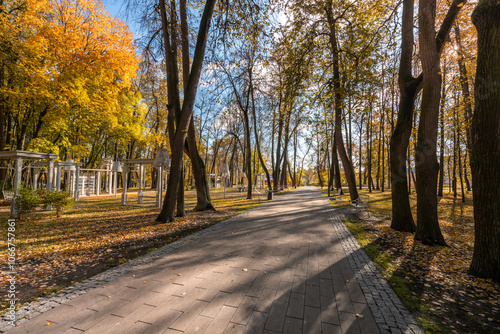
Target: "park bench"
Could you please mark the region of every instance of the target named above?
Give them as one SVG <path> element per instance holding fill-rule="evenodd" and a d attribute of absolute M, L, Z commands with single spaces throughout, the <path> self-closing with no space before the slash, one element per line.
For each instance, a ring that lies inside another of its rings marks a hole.
<path fill-rule="evenodd" d="M 14 197 L 15 193 L 13 190 L 4 190 L 2 191 L 4 202 L 11 203 Z"/>
<path fill-rule="evenodd" d="M 368 195 L 358 195 L 360 196 L 356 199 L 351 201 L 351 206 L 355 207 L 356 208 L 364 208 L 368 209 L 369 197 Z M 367 209 L 368 215 L 369 213 Z"/>
<path fill-rule="evenodd" d="M 238 189 L 239 192 L 245 191 L 246 189 L 246 187 L 242 185 L 238 185 L 237 184 L 236 189 Z"/>
<path fill-rule="evenodd" d="M 337 192 L 332 194 L 331 197 L 333 197 L 333 200 L 341 200 L 341 196 L 343 195 L 342 193 L 342 189 L 340 188 L 336 190 L 338 191 Z"/>

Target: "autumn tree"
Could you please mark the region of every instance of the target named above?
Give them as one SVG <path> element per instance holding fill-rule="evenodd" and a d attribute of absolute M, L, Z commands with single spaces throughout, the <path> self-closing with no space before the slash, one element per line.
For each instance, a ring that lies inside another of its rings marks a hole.
<path fill-rule="evenodd" d="M 69 158 L 82 159 L 86 165 L 95 165 L 104 152 L 106 143 L 133 140 L 140 140 L 144 113 L 137 87 L 133 85 L 137 67 L 137 58 L 132 36 L 123 22 L 110 16 L 99 1 L 91 0 L 70 1 L 65 0 L 53 1 L 3 1 L 0 6 L 2 38 L 0 80 L 0 149 L 12 149 L 41 151 L 59 153 L 63 159 Z"/>

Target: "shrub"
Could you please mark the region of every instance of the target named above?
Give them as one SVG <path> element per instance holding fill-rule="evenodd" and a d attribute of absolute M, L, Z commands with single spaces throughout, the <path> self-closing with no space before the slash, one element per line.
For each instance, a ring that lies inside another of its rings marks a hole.
<path fill-rule="evenodd" d="M 36 191 L 30 189 L 24 186 L 20 186 L 17 190 L 14 196 L 14 204 L 17 214 L 19 218 L 24 214 L 34 210 L 40 203 L 39 197 Z"/>
<path fill-rule="evenodd" d="M 56 210 L 57 217 L 61 217 L 63 212 L 66 208 L 70 207 L 74 204 L 74 200 L 69 196 L 71 196 L 69 192 L 50 191 L 45 194 L 43 201 L 43 205 L 45 208 L 50 205 Z"/>

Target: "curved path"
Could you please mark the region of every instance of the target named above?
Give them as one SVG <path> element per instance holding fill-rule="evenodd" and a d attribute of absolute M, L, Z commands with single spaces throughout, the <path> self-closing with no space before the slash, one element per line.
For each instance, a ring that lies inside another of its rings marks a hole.
<path fill-rule="evenodd" d="M 340 219 L 348 213 L 348 209 L 332 209 L 317 188 L 304 187 L 283 196 L 278 196 L 275 200 L 192 237 L 188 241 L 168 250 L 149 263 L 136 266 L 105 284 L 61 304 L 8 331 L 8 333 L 262 333 L 421 333 L 410 315 L 361 249 Z"/>

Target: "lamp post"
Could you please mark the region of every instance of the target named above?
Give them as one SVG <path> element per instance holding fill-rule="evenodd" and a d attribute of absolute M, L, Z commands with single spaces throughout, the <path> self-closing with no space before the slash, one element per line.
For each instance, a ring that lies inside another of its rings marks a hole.
<path fill-rule="evenodd" d="M 223 182 L 224 192 L 224 200 L 226 197 L 226 189 L 225 191 L 226 185 L 227 177 L 229 174 L 229 168 L 227 163 L 223 163 L 221 171 L 222 171 Z"/>

